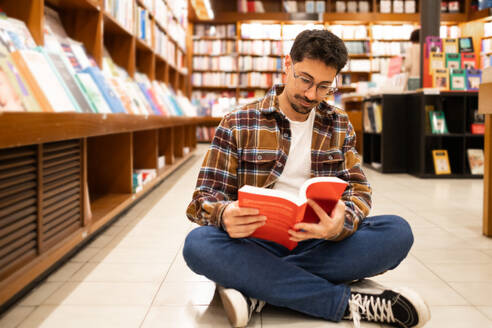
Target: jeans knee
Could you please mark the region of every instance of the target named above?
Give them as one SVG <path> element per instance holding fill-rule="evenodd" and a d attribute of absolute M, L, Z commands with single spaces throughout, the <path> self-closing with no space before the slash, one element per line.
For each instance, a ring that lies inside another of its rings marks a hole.
<path fill-rule="evenodd" d="M 183 256 L 185 261 L 190 268 L 194 269 L 194 265 L 196 261 L 203 257 L 203 253 L 204 247 L 207 237 L 206 238 L 207 231 L 210 227 L 205 226 L 201 226 L 196 228 L 189 232 L 185 239 L 183 250 Z"/>
<path fill-rule="evenodd" d="M 414 242 L 414 238 L 412 230 L 409 224 L 405 219 L 401 217 L 396 215 L 392 215 L 391 220 L 393 227 L 392 232 L 395 236 L 399 243 L 402 250 L 408 253 Z"/>

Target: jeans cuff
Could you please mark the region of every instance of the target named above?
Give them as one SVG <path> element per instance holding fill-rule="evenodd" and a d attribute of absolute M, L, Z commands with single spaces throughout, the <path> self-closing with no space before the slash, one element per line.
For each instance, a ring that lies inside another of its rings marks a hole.
<path fill-rule="evenodd" d="M 342 320 L 345 313 L 346 308 L 347 308 L 351 290 L 349 286 L 342 284 L 344 285 L 338 285 L 343 288 L 344 288 L 344 291 L 342 297 L 338 306 L 334 317 L 333 320 L 337 322 Z"/>

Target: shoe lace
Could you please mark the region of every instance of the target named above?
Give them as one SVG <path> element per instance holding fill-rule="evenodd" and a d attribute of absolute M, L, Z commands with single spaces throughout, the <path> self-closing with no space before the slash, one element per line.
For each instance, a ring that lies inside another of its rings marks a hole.
<path fill-rule="evenodd" d="M 351 319 L 353 319 L 354 327 L 356 328 L 360 328 L 360 321 L 363 315 L 365 316 L 365 320 L 369 321 L 378 322 L 385 322 L 389 323 L 396 322 L 392 311 L 391 300 L 385 300 L 381 298 L 367 295 L 356 294 L 352 294 L 351 298 L 349 301 L 349 306 Z"/>
<path fill-rule="evenodd" d="M 261 311 L 266 304 L 266 302 L 264 301 L 249 297 L 250 303 L 249 314 L 249 318 L 250 320 L 253 313 L 253 312 L 257 312 L 257 313 L 261 312 Z"/>

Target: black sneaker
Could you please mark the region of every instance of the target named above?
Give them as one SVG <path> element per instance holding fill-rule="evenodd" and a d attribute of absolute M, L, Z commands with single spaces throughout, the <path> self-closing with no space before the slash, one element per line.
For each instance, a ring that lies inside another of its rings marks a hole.
<path fill-rule="evenodd" d="M 360 320 L 381 323 L 396 327 L 408 328 L 413 327 L 418 328 L 423 326 L 430 318 L 430 309 L 423 299 L 415 292 L 406 288 L 402 288 L 391 290 L 373 281 L 366 279 L 360 281 L 350 285 L 351 289 L 351 295 L 349 301 L 348 312 L 344 318 L 348 320 L 354 320 L 354 327 L 360 327 Z"/>
<path fill-rule="evenodd" d="M 250 320 L 252 315 L 255 311 L 259 313 L 265 305 L 266 302 L 245 296 L 242 293 L 235 289 L 230 288 L 226 288 L 220 285 L 216 285 L 217 290 L 221 299 L 224 309 L 233 328 L 234 327 L 246 327 Z"/>

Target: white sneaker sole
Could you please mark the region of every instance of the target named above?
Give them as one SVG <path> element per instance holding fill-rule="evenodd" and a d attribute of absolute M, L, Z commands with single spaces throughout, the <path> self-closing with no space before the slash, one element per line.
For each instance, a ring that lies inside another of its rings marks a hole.
<path fill-rule="evenodd" d="M 221 286 L 216 286 L 223 305 L 223 307 L 232 326 L 233 327 L 246 327 L 248 323 L 248 319 L 249 315 L 248 310 L 248 305 L 246 300 L 242 293 L 234 289 L 228 289 Z"/>
<path fill-rule="evenodd" d="M 423 298 L 418 294 L 414 291 L 408 288 L 402 287 L 398 288 L 394 288 L 393 290 L 398 293 L 399 293 L 410 301 L 415 307 L 419 317 L 417 325 L 411 328 L 418 328 L 422 327 L 430 320 L 431 316 L 430 308 Z"/>

